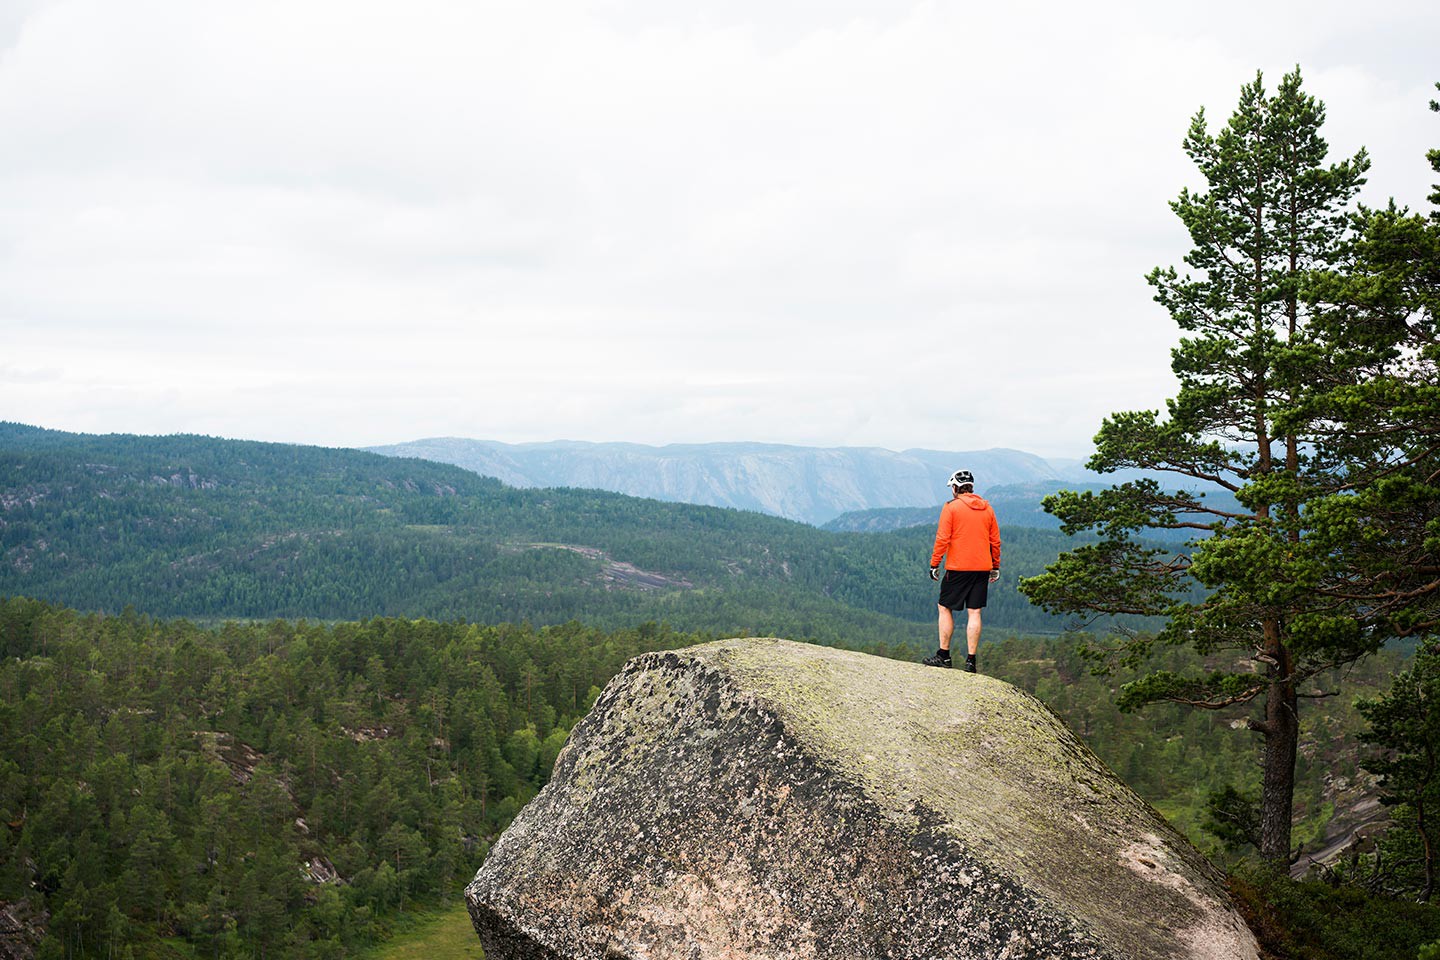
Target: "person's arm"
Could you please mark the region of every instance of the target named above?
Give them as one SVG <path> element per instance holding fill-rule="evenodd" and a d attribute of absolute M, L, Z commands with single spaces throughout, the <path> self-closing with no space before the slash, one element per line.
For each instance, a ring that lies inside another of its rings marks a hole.
<path fill-rule="evenodd" d="M 990 551 L 992 560 L 992 581 L 998 578 L 998 573 L 1001 563 L 1001 540 L 998 528 L 998 522 L 992 509 L 988 517 Z"/>
<path fill-rule="evenodd" d="M 951 536 L 951 514 L 946 505 L 942 509 L 938 524 L 930 565 L 931 569 L 939 566 L 947 550 Z"/>

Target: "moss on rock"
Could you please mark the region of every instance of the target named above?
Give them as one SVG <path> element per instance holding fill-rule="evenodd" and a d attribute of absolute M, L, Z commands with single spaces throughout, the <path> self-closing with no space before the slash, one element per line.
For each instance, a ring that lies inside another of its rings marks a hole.
<path fill-rule="evenodd" d="M 1254 958 L 1254 939 L 1232 908 L 1216 871 L 1150 807 L 1126 787 L 1042 703 L 1000 680 L 781 640 L 727 640 L 631 660 L 572 733 L 549 786 L 517 817 L 467 891 L 476 927 L 492 960 L 537 957 L 737 958 L 864 957 Z"/>

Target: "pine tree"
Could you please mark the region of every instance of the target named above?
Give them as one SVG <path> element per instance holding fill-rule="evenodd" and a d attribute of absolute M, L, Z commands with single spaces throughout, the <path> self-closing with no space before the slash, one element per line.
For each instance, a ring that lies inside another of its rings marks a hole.
<path fill-rule="evenodd" d="M 1311 297 L 1324 307 L 1319 328 L 1326 346 L 1344 359 L 1338 376 L 1318 389 L 1306 415 L 1329 422 L 1316 443 L 1316 455 L 1347 467 L 1345 488 L 1313 506 L 1315 536 L 1333 566 L 1321 593 L 1354 606 L 1356 620 L 1373 635 L 1419 636 L 1429 641 L 1383 695 L 1359 706 L 1373 727 L 1364 739 L 1381 750 L 1365 765 L 1382 775 L 1386 802 L 1403 806 L 1382 848 L 1415 846 L 1422 871 L 1415 887 L 1420 900 L 1429 900 L 1435 888 L 1440 795 L 1440 652 L 1433 640 L 1440 623 L 1440 187 L 1436 185 L 1429 216 L 1414 214 L 1394 204 L 1356 217 L 1362 233 L 1352 264 L 1317 277 Z M 1427 153 L 1433 169 L 1440 173 L 1440 149 Z"/>
<path fill-rule="evenodd" d="M 1310 336 L 1314 314 L 1303 292 L 1307 276 L 1338 264 L 1347 247 L 1347 211 L 1369 165 L 1365 153 L 1327 167 L 1323 104 L 1303 92 L 1298 68 L 1269 96 L 1261 76 L 1244 86 L 1235 112 L 1220 133 L 1211 135 L 1203 110 L 1193 120 L 1183 147 L 1207 183 L 1202 192 L 1183 191 L 1171 207 L 1188 229 L 1194 247 L 1184 258 L 1191 272 L 1157 268 L 1148 277 L 1156 298 L 1185 333 L 1171 360 L 1180 386 L 1163 420 L 1157 411 L 1117 413 L 1103 422 L 1089 466 L 1100 473 L 1133 468 L 1174 477 L 1174 486 L 1143 479 L 1094 493 L 1061 492 L 1045 502 L 1067 533 L 1096 529 L 1102 542 L 1072 550 L 1021 588 L 1033 601 L 1053 611 L 1162 616 L 1166 623 L 1155 637 L 1125 636 L 1091 653 L 1138 665 L 1155 645 L 1190 645 L 1219 666 L 1205 676 L 1155 670 L 1121 689 L 1123 710 L 1165 700 L 1208 710 L 1264 706 L 1247 717 L 1248 729 L 1262 736 L 1261 855 L 1272 862 L 1289 861 L 1299 702 L 1311 677 L 1374 652 L 1376 640 L 1348 623 L 1348 611 L 1317 606 L 1314 589 L 1327 568 L 1307 544 L 1307 504 L 1344 483 L 1334 471 L 1317 471 L 1310 452 L 1315 425 L 1294 414 L 1332 361 Z M 1179 556 L 1141 543 L 1138 536 L 1153 530 L 1194 530 L 1196 536 Z"/>
<path fill-rule="evenodd" d="M 1363 210 L 1356 220 L 1360 236 L 1350 263 L 1318 275 L 1309 294 L 1318 307 L 1317 342 L 1339 360 L 1299 414 L 1321 425 L 1315 443 L 1315 458 L 1346 475 L 1344 487 L 1315 507 L 1315 526 L 1335 569 L 1325 592 L 1351 602 L 1366 628 L 1401 636 L 1420 636 L 1440 628 L 1440 188 L 1430 198 L 1435 207 L 1427 217 L 1390 204 L 1381 210 Z M 1427 154 L 1434 169 L 1440 173 L 1440 150 Z"/>
<path fill-rule="evenodd" d="M 1440 651 L 1422 649 L 1405 671 L 1397 675 L 1383 697 L 1359 701 L 1358 708 L 1372 726 L 1362 739 L 1377 749 L 1363 764 L 1381 777 L 1382 801 L 1389 805 L 1407 805 L 1408 817 L 1419 840 L 1421 876 L 1416 898 L 1428 902 L 1435 886 L 1436 846 L 1440 833 L 1433 821 L 1440 812 L 1440 734 Z"/>

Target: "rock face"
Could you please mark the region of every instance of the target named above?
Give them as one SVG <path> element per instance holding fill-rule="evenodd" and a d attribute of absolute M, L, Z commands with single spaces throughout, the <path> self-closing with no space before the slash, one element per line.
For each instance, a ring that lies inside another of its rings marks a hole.
<path fill-rule="evenodd" d="M 1129 790 L 1044 705 L 1000 680 L 779 640 L 729 640 L 635 658 L 610 684 L 561 752 L 552 781 L 506 831 L 465 893 L 488 960 L 669 960 L 825 958 L 1114 958 L 1256 958 L 1255 939 L 1231 906 L 1215 869 L 1149 806 Z"/>
<path fill-rule="evenodd" d="M 48 913 L 35 907 L 27 899 L 14 902 L 0 902 L 0 960 L 33 960 L 46 931 Z"/>

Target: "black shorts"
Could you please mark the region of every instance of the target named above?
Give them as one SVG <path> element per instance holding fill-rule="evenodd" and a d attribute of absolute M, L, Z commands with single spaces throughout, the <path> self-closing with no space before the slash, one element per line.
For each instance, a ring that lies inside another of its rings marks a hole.
<path fill-rule="evenodd" d="M 951 609 L 979 609 L 986 607 L 990 571 L 946 571 L 942 583 L 939 598 L 939 605 Z"/>

